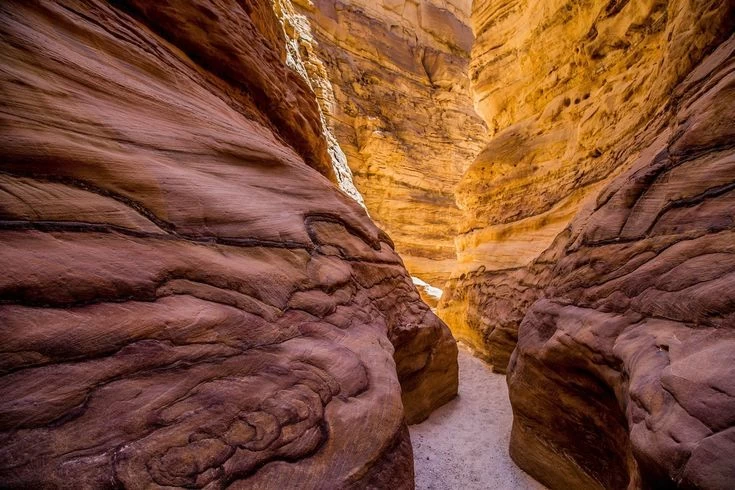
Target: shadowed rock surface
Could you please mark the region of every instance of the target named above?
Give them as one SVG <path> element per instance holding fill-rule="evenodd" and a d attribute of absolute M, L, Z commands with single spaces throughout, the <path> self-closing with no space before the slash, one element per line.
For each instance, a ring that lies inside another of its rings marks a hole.
<path fill-rule="evenodd" d="M 682 488 L 729 489 L 735 481 L 735 192 L 735 38 L 731 37 L 691 73 L 672 95 L 672 120 L 632 166 L 618 177 L 599 195 L 592 209 L 579 215 L 568 231 L 548 253 L 557 256 L 541 298 L 531 306 L 520 324 L 518 344 L 508 367 L 508 383 L 515 416 L 511 440 L 511 454 L 518 465 L 552 488 Z"/>
<path fill-rule="evenodd" d="M 271 3 L 264 1 L 61 1 L 53 2 L 3 2 L 0 8 L 0 90 L 2 94 L 0 188 L 0 393 L 0 486 L 44 488 L 180 487 L 285 488 L 298 480 L 300 488 L 413 488 L 412 454 L 405 422 L 417 422 L 455 395 L 457 387 L 456 345 L 444 324 L 422 303 L 388 237 L 375 227 L 360 206 L 337 190 L 314 96 L 304 82 L 285 66 L 285 42 Z"/>

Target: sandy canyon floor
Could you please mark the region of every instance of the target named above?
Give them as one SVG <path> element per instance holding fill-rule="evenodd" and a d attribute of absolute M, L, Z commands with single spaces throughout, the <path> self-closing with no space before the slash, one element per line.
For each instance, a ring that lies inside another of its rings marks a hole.
<path fill-rule="evenodd" d="M 491 489 L 496 490 L 542 490 L 546 488 L 516 466 L 509 457 L 508 450 L 512 417 L 505 376 L 496 374 L 482 361 L 472 356 L 468 350 L 460 346 L 459 355 L 459 396 L 433 413 L 427 421 L 410 427 L 411 438 L 413 442 L 417 490 Z"/>

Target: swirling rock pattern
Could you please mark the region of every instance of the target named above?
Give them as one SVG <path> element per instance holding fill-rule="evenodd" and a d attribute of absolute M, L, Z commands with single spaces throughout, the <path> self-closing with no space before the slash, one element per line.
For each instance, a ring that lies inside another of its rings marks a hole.
<path fill-rule="evenodd" d="M 336 189 L 313 94 L 299 77 L 286 68 L 281 28 L 270 2 L 256 0 L 144 1 L 61 0 L 53 2 L 4 2 L 0 7 L 1 66 L 0 261 L 0 486 L 30 488 L 287 488 L 299 481 L 299 488 L 413 488 L 412 454 L 405 421 L 417 421 L 456 394 L 456 346 L 447 329 L 421 301 L 388 237 L 374 226 L 360 206 Z"/>
<path fill-rule="evenodd" d="M 510 361 L 508 380 L 514 416 L 510 453 L 519 465 L 552 488 L 683 488 L 730 489 L 735 477 L 735 238 L 735 36 L 706 58 L 677 89 L 672 98 L 673 119 L 633 166 L 616 178 L 598 197 L 592 209 L 577 218 L 563 240 L 559 240 L 545 290 L 524 316 L 518 334 L 518 345 Z"/>
<path fill-rule="evenodd" d="M 492 133 L 489 143 L 463 176 L 456 190 L 458 205 L 465 211 L 457 240 L 458 267 L 446 289 L 438 312 L 461 340 L 470 343 L 501 371 L 505 370 L 519 323 L 546 284 L 545 263 L 554 258 L 547 250 L 578 213 L 587 213 L 604 187 L 621 172 L 633 166 L 673 122 L 676 113 L 672 93 L 698 64 L 732 33 L 735 4 L 731 1 L 666 1 L 552 0 L 541 3 L 522 0 L 484 0 L 475 2 L 471 20 L 476 37 L 471 60 L 471 82 L 476 105 Z"/>

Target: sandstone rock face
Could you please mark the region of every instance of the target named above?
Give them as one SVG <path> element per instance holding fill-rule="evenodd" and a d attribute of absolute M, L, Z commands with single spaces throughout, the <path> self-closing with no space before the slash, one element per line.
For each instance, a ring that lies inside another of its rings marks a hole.
<path fill-rule="evenodd" d="M 389 233 L 411 274 L 431 285 L 441 288 L 454 269 L 456 256 L 454 242 L 461 216 L 455 201 L 454 188 L 486 141 L 486 128 L 473 109 L 469 89 L 468 66 L 473 37 L 468 22 L 471 1 L 467 0 L 350 0 L 293 0 L 298 15 L 290 15 L 286 23 L 296 33 L 304 66 L 353 175 L 355 185 L 362 195 L 371 217 Z"/>
<path fill-rule="evenodd" d="M 142 0 L 29 2 L 19 1 L 0 4 L 1 59 L 0 265 L 0 486 L 18 488 L 142 488 L 179 487 L 286 488 L 297 480 L 301 488 L 413 488 L 412 456 L 405 422 L 418 421 L 457 392 L 456 345 L 444 324 L 422 303 L 387 235 L 375 227 L 359 205 L 337 190 L 314 96 L 300 77 L 285 66 L 285 39 L 270 2 L 259 0 L 146 1 Z"/>
<path fill-rule="evenodd" d="M 704 60 L 673 93 L 670 120 L 635 163 L 607 186 L 589 211 L 579 215 L 564 238 L 555 244 L 556 263 L 547 266 L 546 288 L 524 316 L 518 334 L 518 345 L 510 361 L 508 381 L 515 416 L 511 441 L 511 455 L 521 467 L 552 488 L 686 488 L 729 489 L 735 481 L 735 228 L 735 35 Z"/>
<path fill-rule="evenodd" d="M 551 277 L 551 269 L 558 254 L 558 247 L 552 247 L 526 267 L 507 271 L 487 271 L 482 267 L 477 271 L 465 273 L 447 283 L 440 305 L 440 311 L 443 319 L 451 326 L 453 335 L 464 342 L 472 351 L 475 356 L 481 358 L 492 366 L 494 372 L 505 373 L 511 355 L 517 344 L 518 328 L 528 308 L 541 296 Z M 561 234 L 555 243 L 562 243 L 565 235 Z"/>
<path fill-rule="evenodd" d="M 492 136 L 487 146 L 463 176 L 457 188 L 457 202 L 465 213 L 457 239 L 458 267 L 446 289 L 439 313 L 459 338 L 471 344 L 502 372 L 513 347 L 519 322 L 545 285 L 543 265 L 553 253 L 537 259 L 578 213 L 595 206 L 595 198 L 616 175 L 630 166 L 665 132 L 673 116 L 671 92 L 733 29 L 733 2 L 716 0 L 698 1 L 680 0 L 635 2 L 599 0 L 579 2 L 557 0 L 542 2 L 484 0 L 475 2 L 472 18 L 476 41 L 472 51 L 471 78 L 476 107 L 487 123 Z"/>

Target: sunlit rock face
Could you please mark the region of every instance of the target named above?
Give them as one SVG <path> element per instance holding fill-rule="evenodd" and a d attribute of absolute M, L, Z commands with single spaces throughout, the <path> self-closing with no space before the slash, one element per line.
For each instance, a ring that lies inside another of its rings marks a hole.
<path fill-rule="evenodd" d="M 458 268 L 446 288 L 439 312 L 458 337 L 469 343 L 499 371 L 504 371 L 516 339 L 517 326 L 546 283 L 545 257 L 538 258 L 579 211 L 594 206 L 596 197 L 615 175 L 629 167 L 670 124 L 675 112 L 674 89 L 717 44 L 732 31 L 732 1 L 550 1 L 540 2 L 483 0 L 474 2 L 472 22 L 476 37 L 471 63 L 471 80 L 476 106 L 493 136 L 457 186 L 457 200 L 465 215 L 457 237 Z"/>
<path fill-rule="evenodd" d="M 271 2 L 263 0 L 129 1 L 62 0 L 34 3 L 18 0 L 0 4 L 1 73 L 0 274 L 0 484 L 2 488 L 290 488 L 297 481 L 299 488 L 413 488 L 413 466 L 406 422 L 418 421 L 457 392 L 456 345 L 445 325 L 422 303 L 389 238 L 372 223 L 361 206 L 338 190 L 314 95 L 299 75 L 286 66 L 285 38 Z"/>
<path fill-rule="evenodd" d="M 457 199 L 466 216 L 457 242 L 459 268 L 445 289 L 439 311 L 459 338 L 469 343 L 499 371 L 507 371 L 514 420 L 510 450 L 517 464 L 553 489 L 731 488 L 735 475 L 735 269 L 732 261 L 735 239 L 735 38 L 735 1 L 582 2 L 506 2 L 476 1 L 472 19 L 477 37 L 471 64 L 475 102 L 494 136 L 457 186 Z"/>
<path fill-rule="evenodd" d="M 410 273 L 432 286 L 441 288 L 456 266 L 454 238 L 459 230 L 462 215 L 455 203 L 454 188 L 487 140 L 485 126 L 473 109 L 468 80 L 469 58 L 473 37 L 469 24 L 470 0 L 437 0 L 425 1 L 403 0 L 292 0 L 299 16 L 289 22 L 298 35 L 302 57 L 331 127 L 351 169 L 355 185 L 364 198 L 369 215 L 390 234 Z"/>
<path fill-rule="evenodd" d="M 547 253 L 556 257 L 540 299 L 531 306 L 519 327 L 518 344 L 508 367 L 508 380 L 514 415 L 510 452 L 521 467 L 552 488 L 683 488 L 728 489 L 735 480 L 735 138 L 735 36 L 706 58 L 672 94 L 671 119 L 635 162 L 600 193 L 591 209 L 581 214 Z"/>

